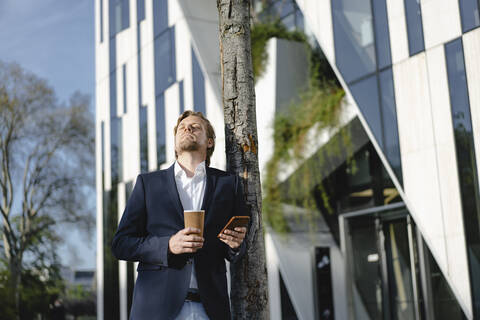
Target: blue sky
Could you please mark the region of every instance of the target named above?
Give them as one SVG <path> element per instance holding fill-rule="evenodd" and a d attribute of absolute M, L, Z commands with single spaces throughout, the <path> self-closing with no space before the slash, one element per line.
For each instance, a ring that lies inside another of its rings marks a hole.
<path fill-rule="evenodd" d="M 77 90 L 90 95 L 92 110 L 94 110 L 95 72 L 94 23 L 94 0 L 0 0 L 0 60 L 8 62 L 17 61 L 22 67 L 47 80 L 54 89 L 60 101 L 67 101 L 71 94 Z M 80 234 L 69 227 L 66 244 L 61 248 L 60 253 L 63 263 L 78 268 L 95 268 L 95 238 Z"/>

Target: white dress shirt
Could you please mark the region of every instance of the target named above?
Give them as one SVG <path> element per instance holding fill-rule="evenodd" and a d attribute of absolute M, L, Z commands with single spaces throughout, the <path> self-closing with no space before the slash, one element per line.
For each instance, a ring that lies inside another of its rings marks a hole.
<path fill-rule="evenodd" d="M 187 177 L 186 173 L 177 161 L 175 162 L 174 169 L 175 180 L 178 193 L 184 210 L 200 210 L 202 205 L 205 192 L 206 182 L 206 171 L 205 160 L 196 167 L 193 177 Z M 192 271 L 190 284 L 190 288 L 198 288 L 194 265 L 192 262 Z"/>

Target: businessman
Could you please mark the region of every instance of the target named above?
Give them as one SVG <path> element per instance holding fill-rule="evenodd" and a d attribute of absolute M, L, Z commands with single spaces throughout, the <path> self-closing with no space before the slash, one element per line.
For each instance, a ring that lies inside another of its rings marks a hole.
<path fill-rule="evenodd" d="M 239 260 L 246 250 L 244 240 L 247 228 L 238 228 L 227 230 L 218 237 L 219 233 L 232 216 L 248 214 L 245 206 L 241 181 L 238 176 L 208 167 L 215 145 L 215 132 L 209 121 L 200 112 L 186 111 L 179 117 L 174 129 L 176 162 L 167 169 L 139 175 L 122 217 L 112 243 L 113 254 L 120 260 L 139 261 L 137 281 L 135 285 L 130 320 L 169 319 L 231 319 L 227 286 L 225 259 L 233 263 Z M 198 229 L 184 227 L 183 210 L 205 210 L 204 236 L 200 238 Z"/>

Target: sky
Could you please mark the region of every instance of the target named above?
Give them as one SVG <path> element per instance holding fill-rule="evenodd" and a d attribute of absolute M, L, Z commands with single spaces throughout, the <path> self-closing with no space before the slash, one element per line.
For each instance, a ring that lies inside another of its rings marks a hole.
<path fill-rule="evenodd" d="M 0 0 L 0 60 L 7 62 L 17 62 L 25 69 L 46 80 L 55 91 L 60 101 L 68 101 L 71 94 L 77 91 L 90 95 L 92 112 L 94 114 L 95 67 L 94 16 L 94 0 Z M 79 269 L 95 269 L 95 229 L 90 236 L 77 232 L 73 227 L 69 227 L 66 240 L 59 253 L 63 264 Z"/>

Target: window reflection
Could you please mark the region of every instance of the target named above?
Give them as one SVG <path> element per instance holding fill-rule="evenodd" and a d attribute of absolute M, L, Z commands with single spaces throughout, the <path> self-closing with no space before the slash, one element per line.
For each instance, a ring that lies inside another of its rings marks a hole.
<path fill-rule="evenodd" d="M 376 67 L 376 60 L 374 44 L 374 39 L 371 4 L 371 0 L 332 0 L 332 9 L 334 33 L 334 39 L 336 58 L 336 63 L 346 82 L 350 82 L 375 71 Z"/>
<path fill-rule="evenodd" d="M 148 131 L 147 110 L 147 106 L 143 106 L 139 108 L 139 123 L 140 145 L 140 169 L 142 173 L 148 172 Z"/>
<path fill-rule="evenodd" d="M 383 150 L 382 124 L 378 93 L 378 87 L 376 74 L 351 85 L 350 88 L 352 94 L 356 102 L 368 124 L 370 129 L 379 145 Z"/>
<path fill-rule="evenodd" d="M 424 42 L 423 31 L 422 16 L 421 11 L 420 0 L 404 0 L 405 6 L 405 12 L 407 25 L 407 29 L 409 48 L 409 52 L 410 56 L 418 53 L 424 50 Z"/>
<path fill-rule="evenodd" d="M 175 37 L 174 28 L 172 27 L 164 32 L 154 40 L 155 85 L 155 89 L 156 95 L 158 95 L 174 83 L 176 77 L 175 58 Z"/>
<path fill-rule="evenodd" d="M 165 121 L 165 104 L 164 97 L 163 93 L 158 95 L 156 101 L 155 113 L 156 115 L 156 136 L 157 158 L 157 168 L 159 168 L 161 164 L 165 163 L 166 159 L 166 153 L 165 142 L 166 144 L 165 135 L 165 130 L 166 126 Z"/>
<path fill-rule="evenodd" d="M 112 186 L 116 184 L 122 180 L 122 169 L 123 171 L 122 164 L 122 118 L 115 117 L 111 119 L 111 137 L 110 135 L 111 143 L 111 176 Z"/>
<path fill-rule="evenodd" d="M 477 0 L 459 0 L 460 11 L 461 15 L 462 27 L 462 32 L 466 32 L 480 26 L 479 8 Z"/>
<path fill-rule="evenodd" d="M 385 155 L 397 178 L 401 185 L 403 180 L 402 177 L 401 158 L 399 141 L 395 98 L 392 69 L 390 68 L 379 73 L 379 81 L 381 101 L 382 115 L 383 143 L 383 150 Z"/>
<path fill-rule="evenodd" d="M 468 92 L 463 53 L 463 47 L 461 38 L 445 44 L 445 53 L 447 65 L 447 70 L 452 116 L 454 132 L 456 152 L 459 179 L 466 241 L 472 289 L 474 316 L 476 317 L 480 316 L 480 208 L 479 189 L 475 151 L 473 136 Z"/>
<path fill-rule="evenodd" d="M 191 50 L 192 60 L 192 71 L 193 85 L 194 107 L 195 111 L 199 111 L 206 115 L 205 87 L 205 81 L 204 76 L 197 57 L 195 51 L 192 46 Z"/>
<path fill-rule="evenodd" d="M 129 27 L 129 21 L 130 17 L 129 10 L 129 0 L 110 0 L 109 6 L 110 36 L 111 37 L 115 36 L 116 34 Z"/>

